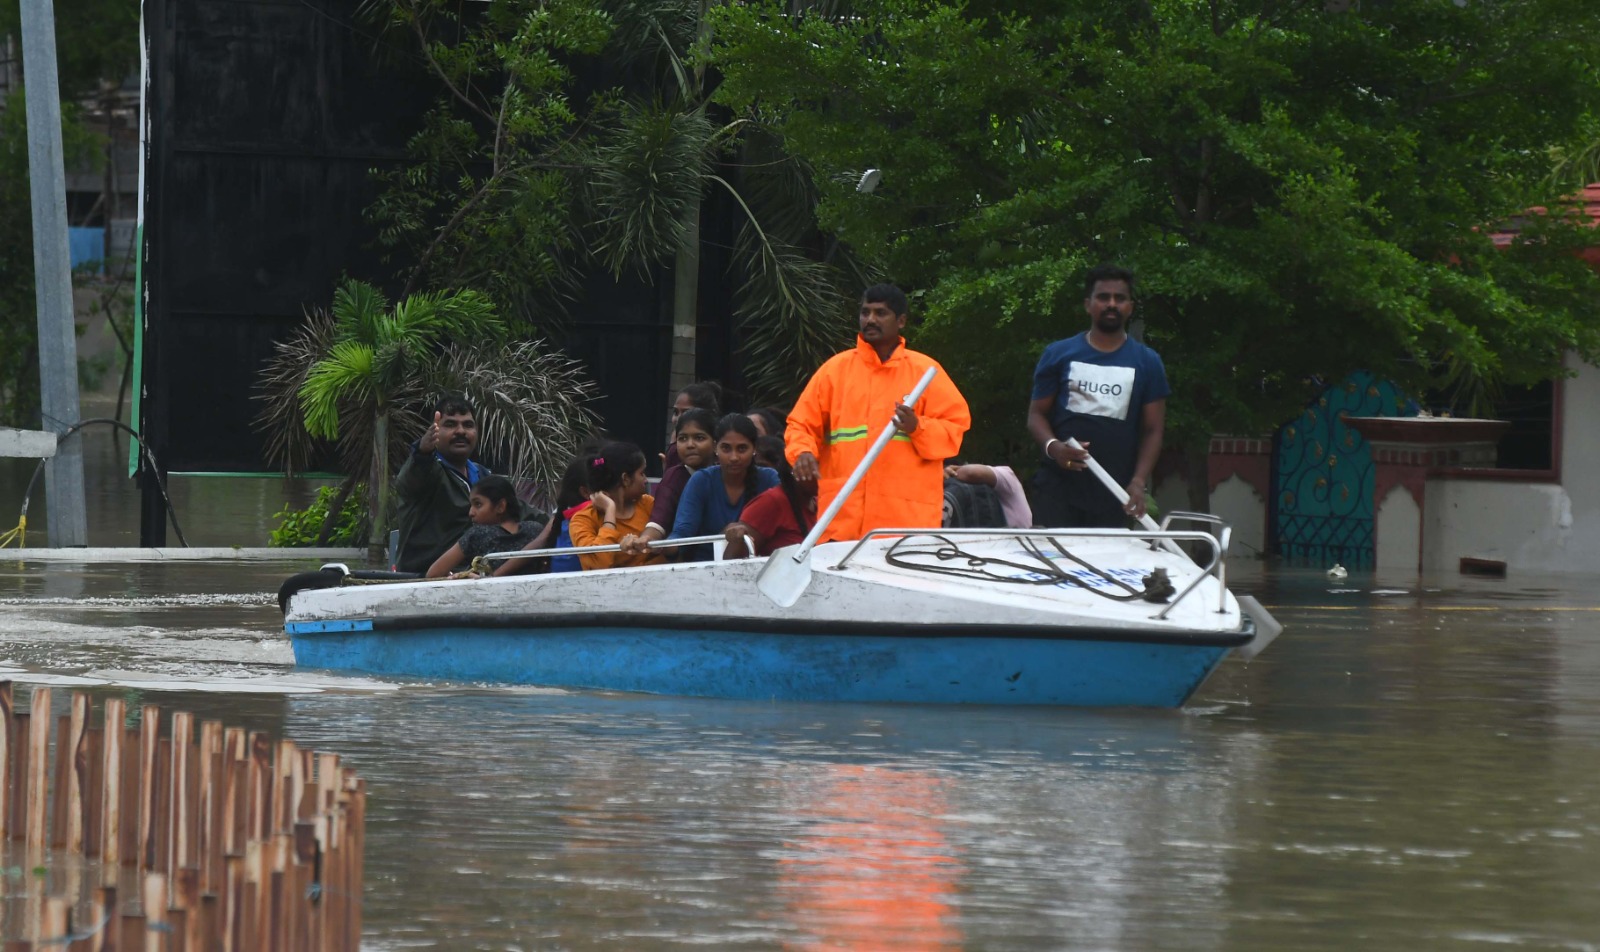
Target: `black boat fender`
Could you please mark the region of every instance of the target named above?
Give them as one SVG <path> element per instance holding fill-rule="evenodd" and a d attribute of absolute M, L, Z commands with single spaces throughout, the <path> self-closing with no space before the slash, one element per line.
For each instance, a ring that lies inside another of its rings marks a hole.
<path fill-rule="evenodd" d="M 421 578 L 420 573 L 382 570 L 351 570 L 342 563 L 330 563 L 315 571 L 296 574 L 287 579 L 279 588 L 278 599 L 281 613 L 286 614 L 289 602 L 295 594 L 305 591 L 339 587 L 351 581 L 362 582 L 388 582 L 411 581 Z"/>

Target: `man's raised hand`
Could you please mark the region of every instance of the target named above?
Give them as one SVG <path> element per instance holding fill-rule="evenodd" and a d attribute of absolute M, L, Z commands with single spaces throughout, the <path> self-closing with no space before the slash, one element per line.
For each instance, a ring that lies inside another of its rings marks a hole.
<path fill-rule="evenodd" d="M 423 452 L 431 452 L 436 449 L 439 440 L 442 417 L 442 412 L 436 411 L 433 417 L 433 421 L 431 426 L 418 441 L 418 449 Z"/>

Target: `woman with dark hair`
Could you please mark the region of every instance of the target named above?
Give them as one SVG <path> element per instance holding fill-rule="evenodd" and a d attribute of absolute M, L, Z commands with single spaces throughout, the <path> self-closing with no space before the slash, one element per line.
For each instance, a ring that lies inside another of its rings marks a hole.
<path fill-rule="evenodd" d="M 747 414 L 756 425 L 761 437 L 775 437 L 781 440 L 784 435 L 786 427 L 786 414 L 772 407 L 760 407 L 749 410 Z"/>
<path fill-rule="evenodd" d="M 743 558 L 750 554 L 746 545 L 747 538 L 758 556 L 768 556 L 778 549 L 802 542 L 814 523 L 816 500 L 815 486 L 806 487 L 794 479 L 791 467 L 782 458 L 775 468 L 779 478 L 779 485 L 758 495 L 745 507 L 738 520 L 725 528 L 727 544 L 723 558 Z"/>
<path fill-rule="evenodd" d="M 677 509 L 683 490 L 694 473 L 713 462 L 717 418 L 708 410 L 696 407 L 685 411 L 677 417 L 674 445 L 678 462 L 668 467 L 655 488 L 649 520 L 643 532 L 625 535 L 620 543 L 625 553 L 638 554 L 647 550 L 649 543 L 665 538 L 674 523 Z"/>
<path fill-rule="evenodd" d="M 575 514 L 570 521 L 570 534 L 574 547 L 606 546 L 619 543 L 624 535 L 643 531 L 654 501 L 647 491 L 644 453 L 631 443 L 611 442 L 601 447 L 597 453 L 586 458 L 587 485 L 590 491 L 590 507 Z M 659 553 L 630 554 L 618 552 L 579 556 L 583 569 L 589 570 L 650 564 L 663 560 Z"/>
<path fill-rule="evenodd" d="M 752 422 L 745 415 L 734 413 L 719 419 L 715 433 L 717 463 L 694 474 L 683 489 L 670 538 L 677 539 L 724 532 L 728 524 L 738 520 L 746 504 L 762 492 L 778 485 L 778 474 L 771 468 L 755 464 L 755 445 L 758 435 Z M 709 558 L 708 550 L 688 553 L 690 560 Z"/>
<path fill-rule="evenodd" d="M 769 435 L 762 435 L 756 440 L 755 453 L 758 465 L 766 466 L 782 473 L 781 466 L 787 466 L 784 443 L 780 437 Z"/>
<path fill-rule="evenodd" d="M 719 418 L 722 395 L 721 385 L 715 381 L 708 380 L 691 383 L 678 392 L 670 409 L 669 432 L 674 435 L 669 441 L 663 458 L 663 479 L 667 470 L 680 463 L 676 443 L 677 424 L 682 415 L 689 410 L 698 409 L 709 411 L 713 421 Z"/>

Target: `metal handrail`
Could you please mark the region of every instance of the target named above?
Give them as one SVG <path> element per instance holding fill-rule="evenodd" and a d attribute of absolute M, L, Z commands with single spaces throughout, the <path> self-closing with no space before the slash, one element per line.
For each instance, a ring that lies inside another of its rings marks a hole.
<path fill-rule="evenodd" d="M 1219 614 L 1226 611 L 1225 563 L 1227 538 L 1220 540 L 1209 532 L 1197 530 L 1158 530 L 1106 528 L 1030 529 L 961 528 L 933 529 L 881 528 L 867 531 L 830 569 L 840 571 L 870 539 L 879 537 L 952 536 L 1004 538 L 1034 537 L 1123 538 L 1133 537 L 1142 541 L 1155 542 L 1167 540 L 1205 543 L 1211 550 L 1211 561 L 1200 568 L 1201 572 L 1153 618 L 1161 620 L 1208 576 L 1217 575 L 1219 580 Z"/>
<path fill-rule="evenodd" d="M 1226 556 L 1231 548 L 1232 527 L 1226 521 L 1212 514 L 1176 510 L 1166 514 L 1159 525 L 1165 531 L 1174 520 L 1220 526 L 1219 545 L 1222 556 L 1217 572 L 1220 587 L 1223 593 L 1219 598 L 1218 613 L 1223 613 L 1225 609 L 1226 575 Z"/>
<path fill-rule="evenodd" d="M 487 554 L 481 557 L 487 560 L 505 560 L 509 559 L 551 557 L 567 555 L 590 555 L 622 551 L 619 543 L 595 546 L 578 546 L 548 549 L 517 550 Z M 726 535 L 718 534 L 675 539 L 653 540 L 646 545 L 652 549 L 661 549 L 713 543 L 719 541 L 725 541 Z M 753 547 L 747 542 L 747 546 L 753 551 Z"/>

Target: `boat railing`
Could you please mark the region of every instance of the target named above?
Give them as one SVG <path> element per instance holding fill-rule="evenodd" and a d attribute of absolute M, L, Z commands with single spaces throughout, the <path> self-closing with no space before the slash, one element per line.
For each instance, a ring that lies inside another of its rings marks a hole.
<path fill-rule="evenodd" d="M 1219 605 L 1219 612 L 1225 611 L 1226 581 L 1227 570 L 1226 559 L 1231 547 L 1232 528 L 1226 521 L 1212 514 L 1189 511 L 1174 510 L 1164 515 L 1160 523 L 1161 530 L 1169 530 L 1172 523 L 1178 521 L 1217 527 L 1217 548 L 1219 555 L 1215 573 L 1218 579 L 1223 603 Z"/>
<path fill-rule="evenodd" d="M 577 556 L 622 552 L 620 544 L 577 546 L 545 549 L 517 550 L 485 554 L 482 558 L 491 561 L 530 558 L 547 558 L 570 555 Z M 667 549 L 695 545 L 703 545 L 726 541 L 726 535 L 716 534 L 675 539 L 653 540 L 646 544 L 649 549 Z M 746 544 L 750 551 L 755 550 L 747 535 Z"/>
<path fill-rule="evenodd" d="M 1210 553 L 1209 561 L 1200 566 L 1201 571 L 1153 617 L 1162 620 L 1207 577 L 1215 575 L 1219 580 L 1218 613 L 1225 613 L 1227 594 L 1225 583 L 1226 550 L 1231 538 L 1231 529 L 1219 520 L 1215 520 L 1224 530 L 1219 536 L 1203 530 L 1088 528 L 1005 529 L 1001 528 L 957 528 L 931 529 L 884 528 L 869 530 L 830 569 L 841 571 L 868 541 L 876 538 L 928 536 L 932 537 L 1037 538 L 1122 539 L 1133 538 L 1156 545 L 1163 543 L 1192 542 L 1206 546 Z M 1171 513 L 1169 519 L 1184 516 L 1198 516 L 1197 521 L 1210 521 L 1215 518 L 1201 514 Z"/>

